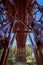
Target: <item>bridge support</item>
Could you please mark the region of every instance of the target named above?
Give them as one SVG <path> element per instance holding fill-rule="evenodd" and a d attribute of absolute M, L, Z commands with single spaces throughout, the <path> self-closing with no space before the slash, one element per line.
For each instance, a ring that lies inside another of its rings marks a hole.
<path fill-rule="evenodd" d="M 22 33 L 22 30 L 23 31 L 25 31 L 25 26 L 20 23 L 18 25 L 19 30 L 21 33 L 19 33 L 18 32 L 16 37 L 17 43 L 17 53 L 16 62 L 25 62 L 26 64 L 26 50 L 25 46 L 26 40 L 26 33 Z M 26 2 L 25 0 L 18 0 L 18 16 L 21 20 L 22 21 L 25 23 L 27 23 L 25 20 L 25 8 L 26 4 L 25 6 Z M 19 21 L 18 20 L 18 22 L 19 22 Z"/>
<path fill-rule="evenodd" d="M 43 65 L 43 45 L 38 45 L 38 48 L 35 50 L 34 51 L 37 64 L 38 65 Z"/>
<path fill-rule="evenodd" d="M 0 64 L 3 65 L 7 65 L 8 58 L 9 54 L 9 48 L 5 48 L 2 55 L 1 62 Z"/>

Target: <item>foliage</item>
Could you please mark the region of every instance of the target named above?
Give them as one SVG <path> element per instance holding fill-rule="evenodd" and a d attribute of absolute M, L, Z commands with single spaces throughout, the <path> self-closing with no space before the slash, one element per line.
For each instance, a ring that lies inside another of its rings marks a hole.
<path fill-rule="evenodd" d="M 15 47 L 11 49 L 8 62 L 8 65 L 14 65 L 15 61 L 15 57 L 17 49 L 15 48 L 17 47 Z"/>
<path fill-rule="evenodd" d="M 33 55 L 32 57 L 32 53 L 33 51 L 31 45 L 27 45 L 29 46 L 26 46 L 26 55 L 27 65 L 36 65 L 36 61 L 34 57 Z M 11 49 L 9 57 L 8 65 L 14 65 L 15 64 L 15 60 L 17 48 L 15 47 Z"/>
<path fill-rule="evenodd" d="M 34 54 L 33 56 L 34 53 L 32 48 L 31 45 L 27 45 L 26 48 L 26 56 L 27 64 L 30 65 L 36 65 L 36 61 L 34 57 Z M 33 53 L 33 54 L 32 54 L 32 53 Z"/>

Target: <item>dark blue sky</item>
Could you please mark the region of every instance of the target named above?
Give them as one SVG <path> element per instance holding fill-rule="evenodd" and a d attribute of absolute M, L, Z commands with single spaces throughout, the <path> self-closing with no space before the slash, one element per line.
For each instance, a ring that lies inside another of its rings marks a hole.
<path fill-rule="evenodd" d="M 37 0 L 38 3 L 42 6 L 43 6 L 43 0 Z"/>
<path fill-rule="evenodd" d="M 38 12 L 37 12 L 36 16 L 36 20 L 39 20 L 42 14 L 40 11 Z M 37 0 L 37 3 L 42 6 L 43 6 L 43 0 Z"/>

